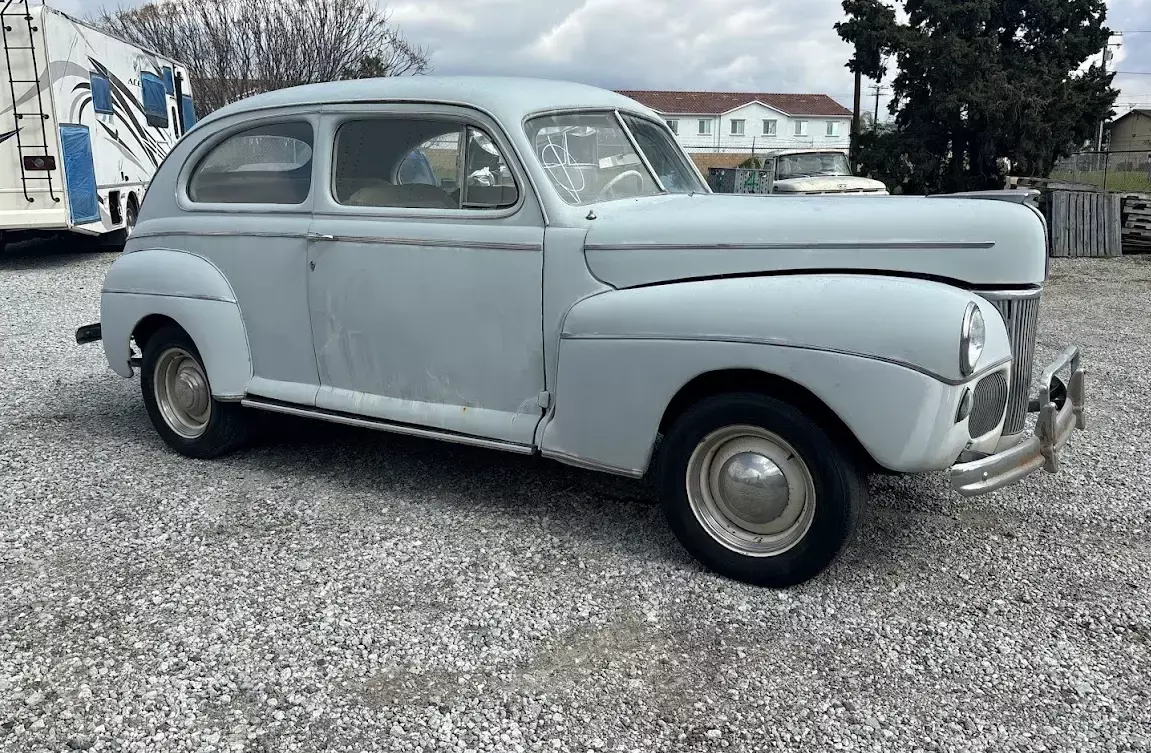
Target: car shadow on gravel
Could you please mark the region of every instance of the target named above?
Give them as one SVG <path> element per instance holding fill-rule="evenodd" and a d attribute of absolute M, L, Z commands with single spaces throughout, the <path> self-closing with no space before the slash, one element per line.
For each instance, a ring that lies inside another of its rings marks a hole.
<path fill-rule="evenodd" d="M 248 483 L 254 478 L 276 478 L 288 488 L 328 489 L 335 499 L 396 495 L 417 501 L 429 499 L 465 514 L 482 509 L 534 527 L 546 515 L 549 527 L 594 549 L 608 549 L 680 567 L 697 567 L 675 539 L 665 521 L 649 479 L 635 480 L 577 468 L 535 456 L 530 457 L 439 441 L 344 426 L 315 420 L 257 413 L 260 435 L 248 448 L 204 466 L 220 464 L 211 484 Z M 871 478 L 872 503 L 852 546 L 845 554 L 842 567 L 881 574 L 894 569 L 905 570 L 909 563 L 900 561 L 921 546 L 923 535 L 934 536 L 954 523 L 955 513 L 947 510 L 932 480 Z M 156 453 L 167 456 L 166 462 L 200 464 L 176 455 L 161 443 L 141 407 L 135 413 L 117 412 L 114 417 L 72 393 L 59 395 L 54 415 L 43 421 L 84 441 L 108 442 L 124 448 L 137 444 L 140 456 Z"/>

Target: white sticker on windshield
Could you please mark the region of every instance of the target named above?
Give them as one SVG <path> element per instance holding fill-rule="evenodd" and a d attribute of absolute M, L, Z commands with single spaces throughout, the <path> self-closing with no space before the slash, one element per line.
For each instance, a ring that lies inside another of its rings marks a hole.
<path fill-rule="evenodd" d="M 641 163 L 638 155 L 632 154 L 616 155 L 599 159 L 599 169 L 605 169 L 629 165 L 636 165 Z"/>

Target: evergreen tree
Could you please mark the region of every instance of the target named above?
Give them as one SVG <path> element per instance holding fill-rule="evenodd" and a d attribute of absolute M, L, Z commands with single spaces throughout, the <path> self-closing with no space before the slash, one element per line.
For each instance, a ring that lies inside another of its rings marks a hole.
<path fill-rule="evenodd" d="M 867 132 L 860 143 L 863 168 L 910 194 L 996 188 L 1003 186 L 1002 160 L 1010 160 L 1014 175 L 1048 176 L 1057 159 L 1070 153 L 1094 136 L 1099 122 L 1110 117 L 1117 93 L 1111 86 L 1113 75 L 1094 65 L 1081 72 L 1084 62 L 1102 51 L 1112 32 L 1105 26 L 1105 0 L 901 0 L 908 23 L 898 23 L 891 7 L 878 0 L 843 0 L 848 20 L 835 28 L 858 51 L 848 66 L 859 65 L 865 76 L 881 77 L 883 54 L 894 56 L 898 68 L 890 109 L 895 118 L 892 128 Z"/>

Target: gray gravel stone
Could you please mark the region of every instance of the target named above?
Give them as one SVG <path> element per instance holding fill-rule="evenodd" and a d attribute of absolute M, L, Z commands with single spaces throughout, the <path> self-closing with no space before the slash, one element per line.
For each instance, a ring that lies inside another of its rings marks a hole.
<path fill-rule="evenodd" d="M 1089 369 L 1089 431 L 1074 436 L 1059 476 L 1040 475 L 980 500 L 950 495 L 943 476 L 871 479 L 872 507 L 853 546 L 830 572 L 795 591 L 780 593 L 733 584 L 703 570 L 674 542 L 646 486 L 509 455 L 308 423 L 274 421 L 265 441 L 230 458 L 198 463 L 167 452 L 144 416 L 137 379 L 123 380 L 108 370 L 100 345 L 76 346 L 74 328 L 98 319 L 101 278 L 115 254 L 72 254 L 49 247 L 27 247 L 0 255 L 0 657 L 0 752 L 60 750 L 83 737 L 94 751 L 666 751 L 729 750 L 986 751 L 1138 751 L 1151 749 L 1151 456 L 1150 332 L 1151 264 L 1143 259 L 1055 260 L 1041 321 L 1038 362 L 1051 358 L 1065 342 L 1080 342 Z"/>

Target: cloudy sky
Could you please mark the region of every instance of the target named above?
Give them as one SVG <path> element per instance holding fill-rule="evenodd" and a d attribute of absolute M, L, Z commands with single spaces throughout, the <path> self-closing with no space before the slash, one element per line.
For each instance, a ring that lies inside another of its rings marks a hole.
<path fill-rule="evenodd" d="M 387 7 L 391 17 L 409 39 L 430 49 L 436 74 L 489 73 L 565 78 L 613 88 L 703 89 L 782 92 L 826 92 L 850 109 L 853 81 L 843 65 L 850 53 L 832 28 L 842 17 L 840 0 L 388 0 Z M 1111 66 L 1115 70 L 1151 74 L 1151 0 L 1109 0 L 1109 26 L 1127 32 Z M 1125 75 L 1116 78 L 1122 92 L 1117 110 L 1122 113 L 1132 106 L 1151 107 L 1151 75 Z M 140 0 L 48 0 L 66 11 L 86 15 L 106 6 L 136 4 Z M 865 89 L 865 102 L 873 108 L 874 97 Z"/>

